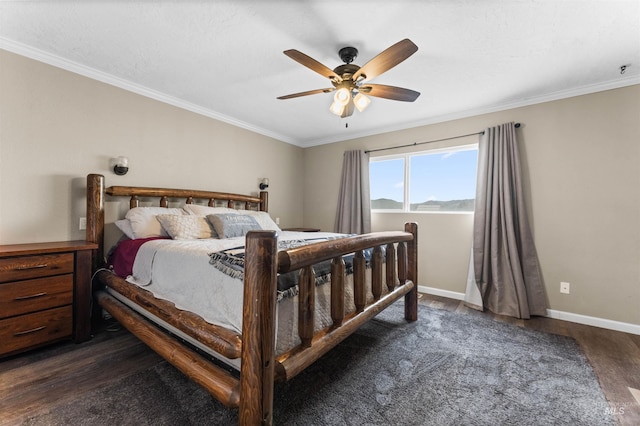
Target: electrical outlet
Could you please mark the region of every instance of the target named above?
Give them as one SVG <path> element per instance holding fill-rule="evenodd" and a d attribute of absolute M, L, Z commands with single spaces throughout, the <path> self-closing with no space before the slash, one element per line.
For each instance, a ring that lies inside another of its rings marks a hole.
<path fill-rule="evenodd" d="M 276 225 L 279 225 L 280 223 L 280 218 L 278 217 L 275 218 Z"/>
<path fill-rule="evenodd" d="M 79 230 L 86 230 L 86 217 L 80 217 L 79 222 Z"/>
<path fill-rule="evenodd" d="M 570 294 L 570 283 L 568 282 L 561 282 L 560 285 L 560 293 L 569 294 Z"/>

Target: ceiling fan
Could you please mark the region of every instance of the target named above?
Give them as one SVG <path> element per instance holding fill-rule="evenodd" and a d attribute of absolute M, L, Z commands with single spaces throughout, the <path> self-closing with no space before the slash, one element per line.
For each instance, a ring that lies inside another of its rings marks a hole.
<path fill-rule="evenodd" d="M 313 90 L 281 96 L 276 99 L 288 99 L 315 94 L 335 92 L 334 101 L 330 108 L 331 112 L 342 117 L 352 116 L 355 107 L 361 112 L 368 106 L 371 101 L 366 95 L 399 101 L 412 102 L 419 96 L 419 92 L 404 88 L 379 84 L 371 84 L 367 82 L 401 63 L 419 49 L 410 39 L 404 39 L 383 51 L 361 67 L 352 63 L 359 51 L 353 47 L 345 47 L 339 50 L 339 55 L 344 63 L 332 70 L 309 56 L 294 49 L 283 51 L 284 54 L 315 72 L 329 79 L 333 87 Z"/>

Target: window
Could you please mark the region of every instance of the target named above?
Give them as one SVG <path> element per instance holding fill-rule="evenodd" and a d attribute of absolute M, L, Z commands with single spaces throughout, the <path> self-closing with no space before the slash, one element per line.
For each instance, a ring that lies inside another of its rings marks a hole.
<path fill-rule="evenodd" d="M 404 210 L 404 197 L 405 157 L 382 160 L 370 160 L 370 172 L 371 204 L 372 209 L 389 210 Z"/>
<path fill-rule="evenodd" d="M 473 212 L 475 199 L 477 160 L 477 144 L 415 153 L 371 158 L 370 166 L 371 208 L 377 211 L 423 212 Z"/>

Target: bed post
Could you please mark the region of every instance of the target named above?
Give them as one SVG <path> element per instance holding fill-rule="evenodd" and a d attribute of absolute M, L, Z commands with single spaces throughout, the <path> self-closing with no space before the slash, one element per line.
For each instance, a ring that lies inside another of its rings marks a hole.
<path fill-rule="evenodd" d="M 417 321 L 418 309 L 417 305 L 418 297 L 418 285 L 417 281 L 418 273 L 418 259 L 417 255 L 418 243 L 417 223 L 413 222 L 405 223 L 405 231 L 410 233 L 413 235 L 413 239 L 407 243 L 408 247 L 407 253 L 408 259 L 408 276 L 407 278 L 413 282 L 414 286 L 405 296 L 405 319 L 408 321 Z"/>
<path fill-rule="evenodd" d="M 276 289 L 277 285 L 277 233 L 273 231 L 250 231 L 246 237 L 246 259 L 257 259 L 253 262 L 249 262 L 245 265 L 244 286 L 240 391 L 239 424 L 244 425 L 272 424 L 273 389 L 274 383 L 275 325 Z"/>
<path fill-rule="evenodd" d="M 260 191 L 260 203 L 259 210 L 267 212 L 268 210 L 268 192 L 266 191 Z"/>
<path fill-rule="evenodd" d="M 86 241 L 97 244 L 98 248 L 93 251 L 92 264 L 92 273 L 102 266 L 103 261 L 104 239 L 104 176 L 97 174 L 89 174 L 87 177 L 87 200 L 86 213 L 87 217 L 86 230 Z"/>

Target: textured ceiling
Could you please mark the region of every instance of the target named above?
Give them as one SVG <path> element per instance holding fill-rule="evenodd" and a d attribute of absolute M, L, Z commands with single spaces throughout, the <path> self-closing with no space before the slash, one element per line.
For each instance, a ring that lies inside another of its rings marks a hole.
<path fill-rule="evenodd" d="M 0 1 L 0 48 L 30 57 L 300 146 L 310 146 L 618 87 L 640 83 L 640 4 L 639 0 L 511 1 L 226 1 Z M 361 66 L 383 50 L 405 37 L 411 39 L 419 48 L 418 53 L 370 82 L 399 86 L 422 92 L 413 104 L 375 98 L 367 110 L 342 120 L 328 111 L 333 94 L 321 94 L 279 101 L 277 96 L 331 86 L 327 80 L 285 56 L 282 51 L 295 48 L 331 68 L 342 64 L 337 52 L 343 46 L 354 46 L 360 51 L 355 63 Z M 622 75 L 620 65 L 630 65 Z"/>

